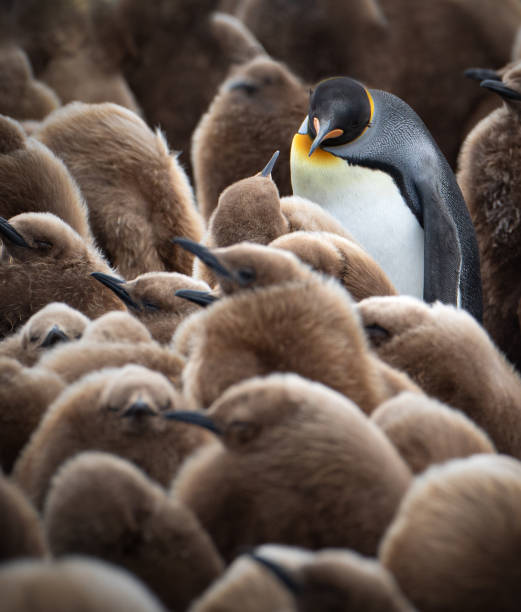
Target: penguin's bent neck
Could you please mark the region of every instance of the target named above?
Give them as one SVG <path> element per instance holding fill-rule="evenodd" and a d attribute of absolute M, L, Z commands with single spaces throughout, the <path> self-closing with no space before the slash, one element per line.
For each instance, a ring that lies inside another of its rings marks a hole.
<path fill-rule="evenodd" d="M 318 203 L 342 224 L 383 269 L 399 293 L 423 298 L 424 258 L 424 230 L 405 201 L 399 189 L 390 174 L 378 169 L 351 164 L 345 160 L 321 149 L 317 149 L 312 156 L 307 157 L 312 140 L 307 133 L 307 117 L 293 140 L 291 151 L 291 177 L 293 193 Z"/>

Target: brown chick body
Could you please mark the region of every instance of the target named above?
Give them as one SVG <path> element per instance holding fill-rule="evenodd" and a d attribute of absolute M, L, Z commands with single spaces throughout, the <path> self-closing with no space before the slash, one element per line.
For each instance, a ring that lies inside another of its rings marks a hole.
<path fill-rule="evenodd" d="M 0 342 L 0 355 L 16 359 L 25 366 L 31 366 L 35 364 L 43 353 L 60 343 L 79 339 L 89 322 L 88 318 L 79 311 L 70 307 L 66 304 L 58 302 L 51 302 L 30 317 L 19 331 Z"/>
<path fill-rule="evenodd" d="M 402 374 L 389 372 L 368 348 L 359 320 L 355 314 L 350 296 L 337 282 L 314 272 L 289 252 L 259 245 L 245 243 L 222 249 L 217 249 L 209 253 L 229 274 L 221 275 L 220 287 L 223 292 L 233 294 L 220 300 L 202 312 L 194 314 L 178 327 L 172 343 L 183 354 L 190 355 L 183 373 L 183 393 L 193 408 L 208 407 L 227 387 L 244 379 L 273 372 L 295 372 L 307 378 L 321 382 L 344 394 L 369 413 L 383 400 L 397 393 L 394 384 L 413 389 Z M 389 384 L 388 375 L 393 376 L 393 384 Z"/>
<path fill-rule="evenodd" d="M 140 366 L 130 365 L 124 368 L 104 370 L 87 376 L 68 388 L 50 407 L 40 425 L 16 463 L 13 474 L 15 480 L 39 508 L 41 508 L 52 476 L 60 465 L 67 459 L 84 450 L 103 450 L 114 453 L 133 461 L 154 479 L 164 485 L 169 482 L 185 456 L 208 440 L 209 433 L 191 429 L 184 425 L 172 429 L 160 416 L 162 412 L 179 406 L 181 402 L 178 394 L 165 377 Z"/>
<path fill-rule="evenodd" d="M 83 335 L 84 342 L 101 343 L 105 342 L 112 343 L 127 343 L 132 344 L 144 342 L 153 342 L 152 336 L 146 327 L 137 319 L 128 312 L 120 311 L 114 311 L 105 314 L 95 320 L 90 322 Z"/>
<path fill-rule="evenodd" d="M 36 312 L 50 302 L 61 301 L 78 310 L 89 318 L 95 318 L 110 310 L 123 310 L 124 306 L 108 289 L 100 288 L 98 283 L 90 276 L 93 271 L 112 273 L 111 269 L 97 249 L 86 242 L 64 222 L 51 213 L 25 213 L 11 218 L 9 223 L 0 218 L 0 237 L 3 243 L 2 255 L 0 259 L 0 337 L 13 332 Z"/>
<path fill-rule="evenodd" d="M 0 117 L 0 215 L 7 219 L 24 212 L 50 212 L 61 218 L 86 240 L 91 240 L 92 236 L 88 220 L 88 210 L 76 183 L 62 161 L 55 156 L 51 150 L 33 138 L 26 138 L 20 124 L 7 117 Z"/>
<path fill-rule="evenodd" d="M 462 147 L 459 159 L 458 181 L 469 209 L 476 232 L 480 253 L 484 313 L 483 324 L 497 345 L 517 367 L 521 369 L 521 329 L 517 315 L 517 309 L 521 294 L 520 270 L 521 258 L 521 102 L 504 96 L 505 104 L 481 121 L 468 136 Z M 505 72 L 501 83 L 521 97 L 521 63 L 518 62 Z"/>
<path fill-rule="evenodd" d="M 45 556 L 47 548 L 44 532 L 38 514 L 20 490 L 4 476 L 0 474 L 0 563 L 19 558 L 35 557 L 37 558 Z"/>
<path fill-rule="evenodd" d="M 191 600 L 202 592 L 225 568 L 212 542 L 189 510 L 168 496 L 165 491 L 151 481 L 134 465 L 107 453 L 85 452 L 67 462 L 53 479 L 45 507 L 45 526 L 51 552 L 56 557 L 73 554 L 92 556 L 123 567 L 137 576 L 155 593 L 170 610 L 185 610 Z"/>
<path fill-rule="evenodd" d="M 403 393 L 381 404 L 371 415 L 371 420 L 382 429 L 395 446 L 414 474 L 420 473 L 432 464 L 445 462 L 450 459 L 469 456 L 480 453 L 495 453 L 494 447 L 488 436 L 468 418 L 458 411 L 454 410 L 431 398 L 417 394 Z"/>
<path fill-rule="evenodd" d="M 409 483 L 410 471 L 387 438 L 362 413 L 355 405 L 330 389 L 293 375 L 274 375 L 268 378 L 255 378 L 234 387 L 222 395 L 205 414 L 191 413 L 210 422 L 217 429 L 222 445 L 215 445 L 196 455 L 184 464 L 173 483 L 172 494 L 193 511 L 213 539 L 224 559 L 230 562 L 243 548 L 267 542 L 280 542 L 314 549 L 328 546 L 349 547 L 366 554 L 374 554 L 379 540 Z"/>
<path fill-rule="evenodd" d="M 0 586 L 3 612 L 76 612 L 104 612 L 108 610 L 112 612 L 166 612 L 158 600 L 130 573 L 107 563 L 85 558 L 75 557 L 59 561 L 36 562 L 27 560 L 14 562 L 3 565 L 0 569 Z"/>
<path fill-rule="evenodd" d="M 281 155 L 273 174 L 281 194 L 285 196 L 292 194 L 289 164 L 289 156 L 292 137 L 307 112 L 307 91 L 304 85 L 283 65 L 265 56 L 261 56 L 236 68 L 222 84 L 207 111 L 198 124 L 192 139 L 192 159 L 197 198 L 203 215 L 207 221 L 217 205 L 219 197 L 225 188 L 239 180 L 258 172 L 274 150 L 280 150 Z"/>
<path fill-rule="evenodd" d="M 463 310 L 437 303 L 431 307 L 419 300 L 404 296 L 370 298 L 359 303 L 357 307 L 372 345 L 379 357 L 393 367 L 405 372 L 428 394 L 463 412 L 488 434 L 499 452 L 521 457 L 521 380 L 478 323 Z"/>
<path fill-rule="evenodd" d="M 379 553 L 380 560 L 394 575 L 403 592 L 421 610 L 427 612 L 483 612 L 493 610 L 499 612 L 513 612 L 518 609 L 521 592 L 518 564 L 521 529 L 519 510 L 521 499 L 521 466 L 518 461 L 502 456 L 486 455 L 454 460 L 444 465 L 431 468 L 412 484 L 382 542 Z"/>
<path fill-rule="evenodd" d="M 171 246 L 170 238 L 180 235 L 198 240 L 202 234 L 202 221 L 196 209 L 191 186 L 185 173 L 174 156 L 170 154 L 166 141 L 158 130 L 155 134 L 134 112 L 110 103 L 93 105 L 73 103 L 55 112 L 43 122 L 36 136 L 62 159 L 78 183 L 88 204 L 91 226 L 97 241 L 112 263 L 124 277 L 132 278 L 141 273 L 157 270 L 168 270 L 191 274 L 192 256 Z"/>
<path fill-rule="evenodd" d="M 49 406 L 64 389 L 65 385 L 61 378 L 53 372 L 36 367 L 30 368 L 23 367 L 18 361 L 5 357 L 0 357 L 0 466 L 5 473 L 9 473 L 20 452 L 28 441 Z"/>

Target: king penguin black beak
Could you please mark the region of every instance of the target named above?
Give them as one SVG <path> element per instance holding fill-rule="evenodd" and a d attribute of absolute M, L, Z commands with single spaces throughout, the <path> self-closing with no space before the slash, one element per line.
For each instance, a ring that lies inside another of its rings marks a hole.
<path fill-rule="evenodd" d="M 202 261 L 206 265 L 217 274 L 223 277 L 235 280 L 232 274 L 208 248 L 187 238 L 178 237 L 171 240 L 173 243 L 178 245 L 182 248 L 192 253 Z"/>
<path fill-rule="evenodd" d="M 298 596 L 301 593 L 302 589 L 301 585 L 289 574 L 287 570 L 274 562 L 255 553 L 250 553 L 250 557 L 255 561 L 269 570 L 294 596 Z"/>
<path fill-rule="evenodd" d="M 261 175 L 262 177 L 266 177 L 270 176 L 274 166 L 279 156 L 280 152 L 280 151 L 277 150 L 272 156 L 265 168 L 262 170 Z"/>
<path fill-rule="evenodd" d="M 90 275 L 110 289 L 128 306 L 139 311 L 141 308 L 138 303 L 133 300 L 127 291 L 122 285 L 124 285 L 125 281 L 116 277 L 97 272 L 95 272 Z"/>
<path fill-rule="evenodd" d="M 15 245 L 27 248 L 31 248 L 30 246 L 19 232 L 4 218 L 0 216 L 0 235 L 7 240 Z"/>
<path fill-rule="evenodd" d="M 323 122 L 319 120 L 319 129 L 311 146 L 308 155 L 309 158 L 320 145 L 330 130 L 331 120 L 324 120 Z"/>
<path fill-rule="evenodd" d="M 494 69 L 478 68 L 470 68 L 464 71 L 464 76 L 473 80 L 480 81 L 486 80 L 490 80 L 501 81 L 501 78 Z"/>
<path fill-rule="evenodd" d="M 53 346 L 60 342 L 64 342 L 69 341 L 69 337 L 55 324 L 48 333 L 41 345 L 41 347 L 45 347 L 45 348 Z"/>
<path fill-rule="evenodd" d="M 149 407 L 147 403 L 141 400 L 137 400 L 122 413 L 121 418 L 139 418 L 153 416 L 157 416 L 157 413 Z"/>
<path fill-rule="evenodd" d="M 185 289 L 186 290 L 179 290 L 175 292 L 175 296 L 190 301 L 199 305 L 205 307 L 211 304 L 219 299 L 219 298 L 208 292 Z"/>
<path fill-rule="evenodd" d="M 217 435 L 221 435 L 223 433 L 218 426 L 207 416 L 197 412 L 191 411 L 171 411 L 163 414 L 164 418 L 195 425 L 206 429 Z"/>
<path fill-rule="evenodd" d="M 521 93 L 506 86 L 501 81 L 486 79 L 480 83 L 480 86 L 485 88 L 496 93 L 506 100 L 514 100 L 518 101 L 521 100 Z"/>

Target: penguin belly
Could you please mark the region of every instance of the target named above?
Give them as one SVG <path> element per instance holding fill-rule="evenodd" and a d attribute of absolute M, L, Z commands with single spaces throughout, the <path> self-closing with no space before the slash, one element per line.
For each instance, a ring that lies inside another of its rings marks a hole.
<path fill-rule="evenodd" d="M 424 259 L 424 231 L 402 196 L 391 176 L 383 171 L 350 164 L 343 159 L 318 149 L 310 159 L 295 153 L 292 148 L 291 179 L 294 194 L 307 198 L 319 204 L 337 219 L 382 268 L 400 294 L 411 295 L 423 299 Z"/>

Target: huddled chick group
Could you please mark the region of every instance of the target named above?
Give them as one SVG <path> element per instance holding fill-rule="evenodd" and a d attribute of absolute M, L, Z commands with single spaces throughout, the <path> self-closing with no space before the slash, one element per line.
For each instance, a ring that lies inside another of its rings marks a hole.
<path fill-rule="evenodd" d="M 515 612 L 521 600 L 521 462 L 521 6 L 517 0 L 445 0 L 419 7 L 415 0 L 157 0 L 13 0 L 0 7 L 0 341 L 0 610 L 7 612 L 187 611 L 192 612 Z M 307 111 L 309 85 L 342 73 L 402 97 L 421 115 L 455 171 L 475 228 L 481 259 L 484 323 L 455 306 L 401 295 L 374 258 L 321 205 L 291 193 L 290 144 Z"/>

